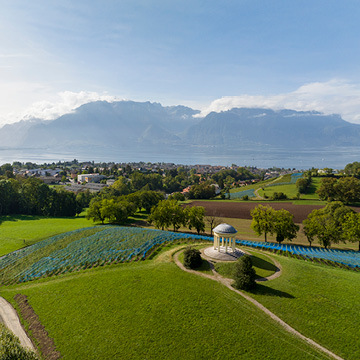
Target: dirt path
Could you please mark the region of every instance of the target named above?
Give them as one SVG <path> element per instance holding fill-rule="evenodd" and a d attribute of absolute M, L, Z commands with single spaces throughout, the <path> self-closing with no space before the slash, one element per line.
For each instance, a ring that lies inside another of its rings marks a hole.
<path fill-rule="evenodd" d="M 35 352 L 36 350 L 34 346 L 31 341 L 27 335 L 20 322 L 17 314 L 15 310 L 10 303 L 7 302 L 4 298 L 0 297 L 0 318 L 6 327 L 14 334 L 18 337 L 22 346 Z"/>
<path fill-rule="evenodd" d="M 256 196 L 254 199 L 255 200 L 265 200 L 265 198 L 259 195 L 259 190 L 260 192 L 261 188 L 260 186 L 259 188 L 257 188 L 255 192 L 254 192 Z M 284 177 L 283 176 L 282 174 L 280 177 L 276 178 L 272 181 L 264 186 L 264 188 L 269 185 L 274 183 L 274 182 L 279 180 Z"/>
<path fill-rule="evenodd" d="M 215 271 L 213 263 L 209 261 L 209 263 L 213 273 L 213 275 L 204 274 L 197 271 L 187 269 L 178 259 L 179 252 L 174 254 L 174 261 L 179 268 L 187 272 L 191 273 L 207 278 L 217 281 L 224 285 L 232 291 L 236 292 L 264 312 L 283 327 L 287 331 L 311 345 L 326 354 L 332 358 L 339 360 L 344 360 L 344 359 L 333 353 L 311 339 L 303 335 L 299 332 L 293 328 L 257 301 L 243 292 L 237 290 L 231 286 L 233 280 L 223 277 Z"/>

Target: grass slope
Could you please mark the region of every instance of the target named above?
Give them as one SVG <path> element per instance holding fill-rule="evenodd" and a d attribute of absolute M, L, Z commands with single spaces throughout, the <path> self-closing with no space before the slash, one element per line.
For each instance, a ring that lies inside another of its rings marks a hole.
<path fill-rule="evenodd" d="M 69 231 L 86 227 L 92 226 L 92 222 L 88 220 L 83 216 L 71 218 L 50 218 L 38 216 L 22 215 L 16 215 L 12 216 L 6 216 L 0 217 L 1 226 L 0 237 L 0 256 L 27 246 L 54 235 Z"/>
<path fill-rule="evenodd" d="M 147 359 L 174 359 L 178 358 L 195 359 L 296 359 L 323 359 L 327 358 L 288 333 L 256 308 L 238 295 L 216 282 L 183 272 L 174 263 L 148 261 L 139 263 L 116 265 L 104 268 L 87 270 L 77 274 L 66 275 L 52 280 L 40 281 L 2 289 L 1 293 L 11 302 L 16 292 L 27 295 L 30 303 L 42 321 L 64 359 L 112 359 L 116 358 Z"/>
<path fill-rule="evenodd" d="M 259 286 L 258 293 L 252 296 L 281 318 L 302 333 L 330 349 L 343 358 L 350 360 L 360 359 L 359 325 L 360 321 L 360 303 L 359 299 L 360 289 L 360 273 L 319 265 L 295 259 L 272 255 L 281 263 L 283 270 L 282 275 L 278 278 Z"/>

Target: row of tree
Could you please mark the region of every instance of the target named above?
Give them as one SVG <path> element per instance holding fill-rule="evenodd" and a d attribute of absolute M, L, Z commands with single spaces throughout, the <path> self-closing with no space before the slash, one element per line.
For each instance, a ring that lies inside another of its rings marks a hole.
<path fill-rule="evenodd" d="M 160 201 L 158 205 L 152 208 L 151 212 L 148 218 L 148 222 L 158 228 L 163 230 L 172 227 L 173 231 L 177 231 L 181 226 L 187 226 L 190 230 L 195 229 L 198 234 L 205 231 L 205 211 L 204 207 L 199 206 L 189 207 L 183 207 L 174 199 L 172 200 L 164 200 Z"/>
<path fill-rule="evenodd" d="M 350 176 L 346 177 L 342 177 L 338 179 L 333 177 L 328 177 L 322 179 L 320 188 L 316 191 L 320 199 L 326 201 L 340 201 L 346 204 L 358 202 L 360 201 L 360 180 L 355 177 Z"/>
<path fill-rule="evenodd" d="M 360 250 L 360 214 L 356 212 L 342 203 L 337 201 L 327 204 L 323 209 L 313 210 L 303 222 L 303 230 L 309 242 L 310 246 L 316 238 L 320 244 L 326 248 L 330 247 L 332 244 L 336 244 L 342 242 L 354 242 L 359 241 L 359 252 Z"/>
<path fill-rule="evenodd" d="M 359 241 L 359 252 L 360 250 L 360 213 L 358 213 L 341 202 L 336 201 L 328 204 L 323 208 L 313 210 L 303 222 L 303 231 L 309 242 L 310 246 L 316 240 L 323 246 L 327 248 L 334 244 L 342 242 L 354 242 Z M 265 241 L 267 241 L 267 234 L 276 235 L 276 241 L 280 243 L 286 240 L 290 241 L 295 238 L 300 227 L 294 223 L 292 214 L 283 209 L 276 211 L 270 206 L 259 205 L 251 211 L 252 219 L 251 225 L 256 234 L 265 236 Z"/>
<path fill-rule="evenodd" d="M 113 195 L 112 192 L 102 191 L 93 198 L 91 199 L 87 213 L 87 218 L 91 219 L 95 222 L 101 221 L 103 224 L 105 220 L 114 223 L 121 223 L 127 220 L 130 216 L 134 215 L 136 211 L 144 209 L 148 213 L 150 213 L 152 207 L 156 206 L 159 202 L 164 199 L 164 195 L 162 193 L 154 191 L 139 191 L 128 195 L 118 196 Z"/>
<path fill-rule="evenodd" d="M 22 214 L 52 216 L 74 216 L 82 211 L 84 202 L 77 198 L 75 194 L 62 189 L 56 190 L 43 183 L 40 179 L 30 178 L 13 179 L 0 179 L 0 215 Z"/>
<path fill-rule="evenodd" d="M 276 236 L 276 241 L 280 243 L 286 240 L 290 241 L 295 238 L 298 230 L 299 230 L 299 226 L 294 223 L 293 219 L 293 215 L 285 209 L 275 210 L 269 206 L 259 205 L 251 211 L 252 221 L 251 226 L 255 233 L 259 235 L 264 234 L 266 243 L 268 234 L 272 235 L 275 234 Z"/>

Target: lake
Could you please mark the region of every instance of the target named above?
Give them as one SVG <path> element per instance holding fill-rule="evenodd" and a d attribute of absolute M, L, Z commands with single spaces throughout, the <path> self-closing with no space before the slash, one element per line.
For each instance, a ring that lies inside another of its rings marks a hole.
<path fill-rule="evenodd" d="M 163 148 L 151 148 L 141 145 L 135 149 L 126 149 L 95 146 L 70 149 L 65 147 L 61 148 L 18 149 L 0 148 L 0 164 L 11 163 L 15 161 L 36 163 L 40 164 L 77 159 L 79 161 L 114 162 L 118 163 L 127 162 L 137 162 L 141 161 L 154 163 L 161 162 L 180 164 L 203 164 L 229 166 L 233 164 L 241 166 L 255 166 L 259 168 L 268 168 L 272 167 L 304 169 L 329 167 L 335 169 L 343 169 L 346 164 L 356 161 L 360 161 L 360 149 L 356 147 L 344 147 L 321 149 L 288 149 L 265 146 L 261 146 L 254 148 L 241 147 L 235 148 L 225 148 L 193 146 L 185 148 L 178 146 Z"/>

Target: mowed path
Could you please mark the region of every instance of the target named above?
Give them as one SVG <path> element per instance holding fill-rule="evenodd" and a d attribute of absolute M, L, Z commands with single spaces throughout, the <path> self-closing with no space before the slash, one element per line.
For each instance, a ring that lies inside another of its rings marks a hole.
<path fill-rule="evenodd" d="M 23 328 L 18 317 L 17 313 L 10 303 L 7 302 L 4 298 L 0 297 L 0 319 L 4 324 L 14 335 L 18 337 L 22 346 L 35 352 L 36 350 L 34 346 Z"/>
<path fill-rule="evenodd" d="M 240 295 L 253 304 L 258 308 L 269 316 L 275 321 L 281 325 L 285 330 L 297 337 L 308 343 L 319 350 L 331 357 L 338 360 L 344 360 L 344 359 L 325 348 L 311 339 L 303 335 L 281 319 L 265 307 L 260 303 L 243 292 L 236 289 L 231 286 L 233 280 L 223 277 L 215 271 L 213 264 L 209 261 L 208 261 L 214 275 L 210 275 L 196 271 L 185 268 L 178 258 L 180 252 L 174 253 L 174 260 L 177 266 L 184 271 L 195 274 L 199 276 L 205 277 L 219 282 L 225 286 L 232 291 L 233 291 Z"/>

